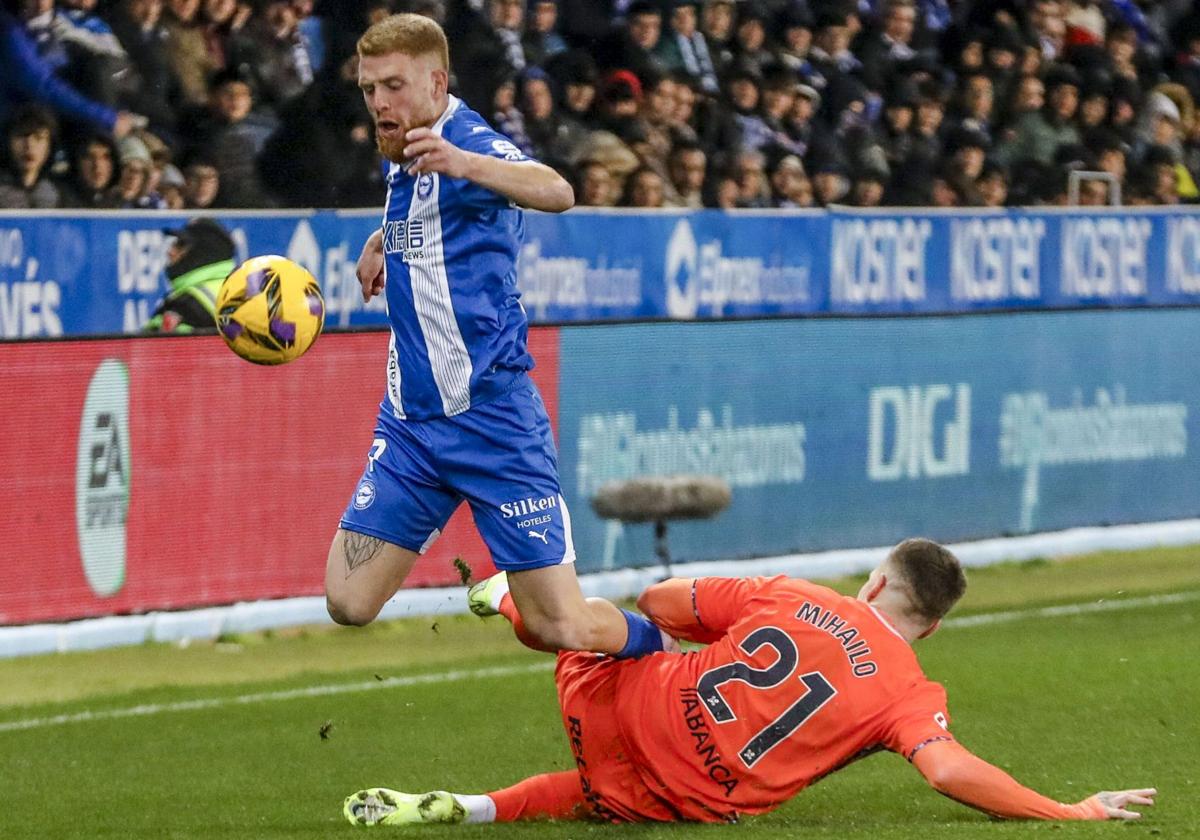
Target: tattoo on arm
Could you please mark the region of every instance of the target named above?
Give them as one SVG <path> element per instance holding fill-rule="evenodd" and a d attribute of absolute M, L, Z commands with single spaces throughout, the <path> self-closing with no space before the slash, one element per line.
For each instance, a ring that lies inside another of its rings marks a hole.
<path fill-rule="evenodd" d="M 369 562 L 380 552 L 385 543 L 382 539 L 355 532 L 346 531 L 343 545 L 343 550 L 346 562 L 346 575 L 347 579 L 355 571 Z"/>

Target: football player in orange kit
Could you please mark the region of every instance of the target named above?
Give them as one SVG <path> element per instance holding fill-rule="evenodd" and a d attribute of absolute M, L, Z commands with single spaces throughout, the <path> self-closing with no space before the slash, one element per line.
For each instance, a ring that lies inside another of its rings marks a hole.
<path fill-rule="evenodd" d="M 560 705 L 577 770 L 534 776 L 509 788 L 481 796 L 445 793 L 406 794 L 380 787 L 361 791 L 346 799 L 343 813 L 355 825 L 507 821 L 536 818 L 587 818 L 618 822 L 687 820 L 719 823 L 772 810 L 815 781 L 861 757 L 884 748 L 902 755 L 942 794 L 997 817 L 1058 820 L 1134 819 L 1141 816 L 1127 805 L 1153 805 L 1154 788 L 1099 793 L 1070 805 L 1040 795 L 962 747 L 949 732 L 944 688 L 926 678 L 910 645 L 933 633 L 967 585 L 959 561 L 948 549 L 925 539 L 909 539 L 894 548 L 853 599 L 807 581 L 785 577 L 672 579 L 650 586 L 637 601 L 642 611 L 671 636 L 709 645 L 687 654 L 660 653 L 636 660 L 618 660 L 591 653 L 559 652 L 556 674 Z M 524 643 L 532 642 L 507 594 L 502 575 L 472 589 L 472 599 L 485 598 L 481 613 L 504 613 Z"/>

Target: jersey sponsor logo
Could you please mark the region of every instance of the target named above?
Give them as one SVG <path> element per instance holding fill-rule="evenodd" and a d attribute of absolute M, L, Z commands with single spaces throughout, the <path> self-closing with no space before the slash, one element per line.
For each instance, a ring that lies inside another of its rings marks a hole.
<path fill-rule="evenodd" d="M 600 794 L 593 789 L 590 780 L 588 765 L 584 755 L 583 744 L 582 719 L 570 715 L 567 719 L 567 732 L 574 760 L 580 776 L 581 788 L 584 798 L 595 816 L 604 821 L 622 821 L 618 815 L 602 803 Z"/>
<path fill-rule="evenodd" d="M 405 263 L 425 258 L 424 248 L 427 243 L 427 234 L 425 220 L 418 218 L 416 219 L 388 220 L 383 225 L 383 245 L 385 254 L 400 254 Z"/>
<path fill-rule="evenodd" d="M 538 498 L 530 497 L 511 502 L 501 503 L 500 508 L 502 516 L 507 519 L 516 516 L 525 516 L 556 508 L 558 504 L 556 495 Z"/>
<path fill-rule="evenodd" d="M 702 709 L 703 705 L 698 690 L 694 688 L 685 688 L 680 690 L 680 700 L 682 717 L 692 741 L 693 752 L 701 759 L 704 771 L 708 778 L 723 791 L 726 797 L 730 796 L 739 782 L 718 751 L 714 737 Z"/>
<path fill-rule="evenodd" d="M 866 638 L 859 638 L 859 629 L 847 625 L 846 619 L 828 609 L 805 601 L 796 614 L 796 618 L 828 633 L 840 642 L 852 667 L 852 673 L 857 677 L 867 677 L 876 673 L 878 669 L 876 663 L 867 659 L 872 653 Z"/>
<path fill-rule="evenodd" d="M 101 362 L 91 380 L 84 403 L 79 433 L 76 479 L 76 518 L 81 560 L 89 586 L 100 597 L 112 596 L 120 590 L 125 582 L 126 560 L 126 519 L 129 503 L 130 476 L 129 403 L 128 369 L 123 361 L 109 358 Z"/>
<path fill-rule="evenodd" d="M 369 479 L 363 479 L 356 490 L 353 501 L 354 508 L 358 510 L 364 510 L 370 507 L 375 500 L 377 492 L 374 482 Z"/>
<path fill-rule="evenodd" d="M 494 151 L 501 155 L 507 160 L 522 160 L 526 158 L 522 151 L 510 141 L 502 139 L 494 139 L 491 144 Z"/>

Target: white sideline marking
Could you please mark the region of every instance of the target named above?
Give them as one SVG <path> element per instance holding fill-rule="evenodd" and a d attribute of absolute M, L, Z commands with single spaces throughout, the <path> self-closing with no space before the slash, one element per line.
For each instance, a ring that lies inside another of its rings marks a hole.
<path fill-rule="evenodd" d="M 225 706 L 362 692 L 373 690 L 460 681 L 470 679 L 515 675 L 552 670 L 554 662 L 540 662 L 535 664 L 516 666 L 504 666 L 471 670 L 458 670 L 352 683 L 337 684 L 225 697 L 219 697 L 169 703 L 147 704 L 131 707 L 11 721 L 0 723 L 0 732 L 27 730 L 63 724 L 153 715 L 157 713 L 211 709 Z"/>
<path fill-rule="evenodd" d="M 1121 599 L 1069 604 L 1025 610 L 1002 611 L 948 619 L 944 621 L 942 626 L 946 628 L 960 628 L 1002 623 L 1027 618 L 1070 616 L 1096 612 L 1112 611 L 1179 603 L 1200 600 L 1200 591 L 1186 592 Z"/>
<path fill-rule="evenodd" d="M 552 670 L 553 661 L 534 664 L 441 672 L 352 683 L 327 685 L 227 697 L 221 697 L 157 704 L 147 704 L 131 707 L 20 720 L 0 722 L 0 732 L 19 731 L 73 723 L 153 715 L 159 713 L 211 709 L 225 706 L 362 692 L 381 689 L 454 682 L 471 679 L 516 675 Z M 948 619 L 942 627 L 951 629 L 1009 622 L 1029 618 L 1056 617 L 1166 605 L 1200 600 L 1200 590 L 1179 593 L 1061 605 L 1024 610 L 1012 610 Z"/>

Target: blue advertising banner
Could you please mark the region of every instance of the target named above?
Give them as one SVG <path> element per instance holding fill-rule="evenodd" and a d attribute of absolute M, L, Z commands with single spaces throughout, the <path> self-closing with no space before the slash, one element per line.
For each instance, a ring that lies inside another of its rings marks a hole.
<path fill-rule="evenodd" d="M 671 552 L 682 562 L 891 544 L 913 534 L 949 541 L 1094 525 L 1172 519 L 1200 515 L 1200 456 L 1196 443 L 1200 388 L 1200 332 L 1194 311 L 1126 310 L 1102 312 L 996 314 L 965 318 L 837 319 L 583 327 L 561 329 L 559 408 L 560 465 L 581 571 L 654 563 L 651 526 L 601 521 L 587 503 L 605 482 L 646 474 L 701 473 L 723 476 L 733 488 L 732 507 L 712 521 L 678 523 L 670 529 Z"/>
<path fill-rule="evenodd" d="M 535 324 L 647 319 L 682 320 L 821 314 L 921 314 L 1007 310 L 1200 304 L 1200 209 L 1070 212 L 922 212 L 792 211 L 604 212 L 580 210 L 557 216 L 529 212 L 517 275 L 526 308 Z M 137 332 L 166 288 L 163 269 L 168 238 L 162 228 L 181 224 L 185 218 L 157 213 L 19 214 L 0 212 L 0 339 Z M 217 215 L 239 242 L 239 256 L 279 252 L 304 265 L 319 279 L 327 297 L 329 327 L 381 326 L 386 322 L 382 300 L 363 305 L 353 270 L 364 239 L 380 224 L 377 211 Z"/>

